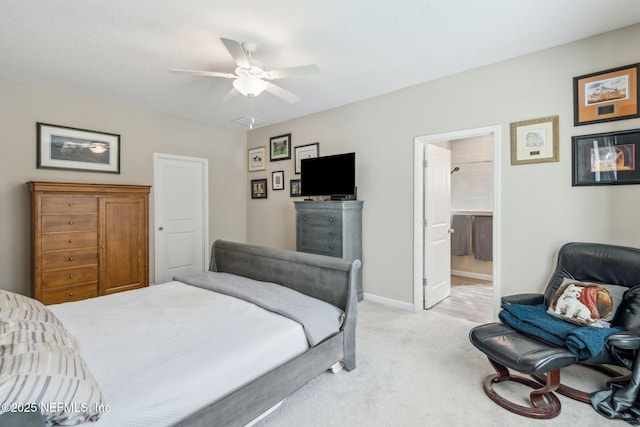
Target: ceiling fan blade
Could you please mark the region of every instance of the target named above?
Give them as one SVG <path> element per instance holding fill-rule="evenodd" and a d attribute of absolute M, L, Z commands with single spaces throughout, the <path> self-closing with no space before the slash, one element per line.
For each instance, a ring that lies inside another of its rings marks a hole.
<path fill-rule="evenodd" d="M 223 102 L 230 101 L 228 100 L 232 99 L 240 94 L 233 86 L 224 98 L 223 97 Z"/>
<path fill-rule="evenodd" d="M 189 70 L 177 69 L 170 69 L 169 71 L 173 73 L 180 73 L 196 75 L 213 77 L 230 78 L 236 78 L 237 76 L 233 74 L 219 72 L 209 71 Z"/>
<path fill-rule="evenodd" d="M 250 68 L 251 66 L 248 58 L 245 52 L 240 43 L 234 40 L 223 38 L 221 40 L 228 51 L 234 60 L 238 67 L 245 68 Z"/>
<path fill-rule="evenodd" d="M 300 99 L 298 96 L 284 89 L 269 82 L 265 82 L 267 83 L 266 90 L 271 93 L 292 104 L 297 103 Z"/>
<path fill-rule="evenodd" d="M 286 78 L 293 77 L 299 77 L 318 74 L 321 72 L 316 64 L 307 65 L 287 68 L 266 72 L 267 78 L 276 79 Z"/>

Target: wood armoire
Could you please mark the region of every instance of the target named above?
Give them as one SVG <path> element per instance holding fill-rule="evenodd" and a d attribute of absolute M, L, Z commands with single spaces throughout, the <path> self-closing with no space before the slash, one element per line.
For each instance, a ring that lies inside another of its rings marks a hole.
<path fill-rule="evenodd" d="M 46 304 L 52 304 L 79 300 L 149 286 L 149 198 L 150 186 L 43 182 L 27 182 L 31 192 L 32 206 L 32 296 Z"/>

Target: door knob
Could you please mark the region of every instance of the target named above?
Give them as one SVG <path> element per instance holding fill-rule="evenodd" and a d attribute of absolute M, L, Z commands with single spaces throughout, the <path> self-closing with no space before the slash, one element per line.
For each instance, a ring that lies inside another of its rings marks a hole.
<path fill-rule="evenodd" d="M 158 229 L 159 231 L 163 231 L 164 229 L 163 225 L 162 227 L 161 225 Z"/>
<path fill-rule="evenodd" d="M 448 233 L 451 234 L 455 233 L 455 230 L 453 228 L 449 228 L 451 229 L 448 229 Z"/>

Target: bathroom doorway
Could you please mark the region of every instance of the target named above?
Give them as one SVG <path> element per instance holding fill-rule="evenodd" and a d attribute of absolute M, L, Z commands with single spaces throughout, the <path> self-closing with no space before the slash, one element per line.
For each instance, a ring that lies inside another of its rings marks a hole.
<path fill-rule="evenodd" d="M 498 126 L 420 137 L 415 138 L 415 200 L 414 289 L 414 310 L 421 310 L 427 307 L 478 322 L 493 320 L 499 306 L 499 265 L 500 203 L 499 192 L 494 190 L 500 188 L 499 152 L 500 128 Z M 457 255 L 428 253 L 436 246 L 430 244 L 428 222 L 424 213 L 429 209 L 430 198 L 427 191 L 434 191 L 433 184 L 425 181 L 432 171 L 426 170 L 430 162 L 423 159 L 430 143 L 451 150 L 450 179 L 451 201 L 448 245 L 439 245 Z M 450 257 L 451 263 L 450 292 L 445 296 L 438 292 L 441 302 L 430 300 L 425 306 L 425 295 L 429 296 L 429 259 L 441 259 L 445 256 Z M 453 225 L 454 215 L 459 224 Z"/>

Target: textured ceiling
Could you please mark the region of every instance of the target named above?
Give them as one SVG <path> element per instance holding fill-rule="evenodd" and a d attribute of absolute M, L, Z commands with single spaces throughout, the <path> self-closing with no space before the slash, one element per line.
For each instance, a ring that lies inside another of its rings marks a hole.
<path fill-rule="evenodd" d="M 247 128 L 230 122 L 234 119 L 251 115 L 270 124 L 336 107 L 458 72 L 559 45 L 640 22 L 640 0 L 215 0 L 0 0 L 0 78 L 81 93 L 88 96 L 230 127 Z M 221 37 L 257 43 L 256 57 L 268 70 L 315 63 L 320 67 L 321 75 L 278 80 L 277 84 L 299 96 L 301 100 L 293 106 L 267 92 L 250 101 L 236 92 L 230 94 L 232 80 L 169 73 L 171 68 L 234 72 L 234 62 L 220 41 Z"/>

